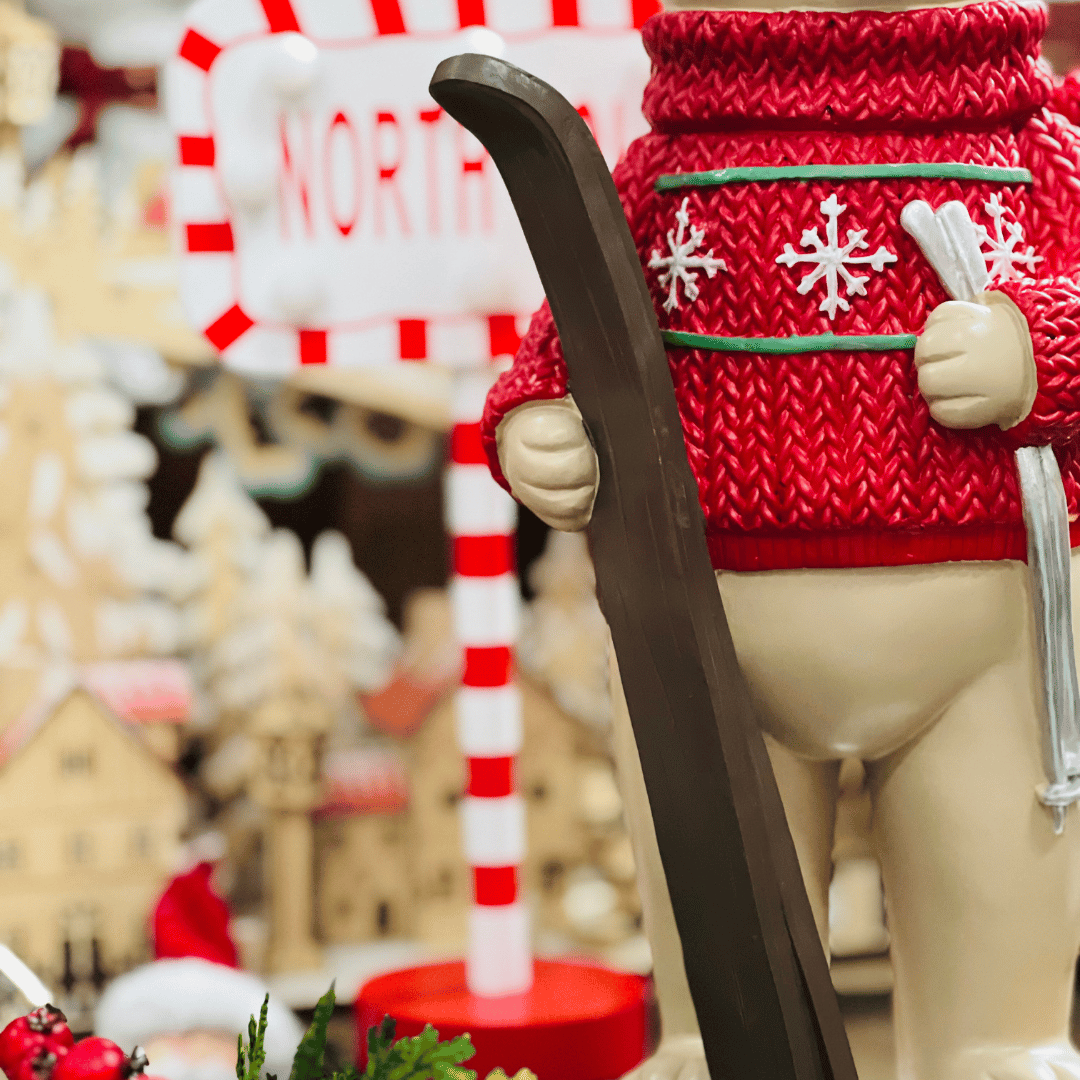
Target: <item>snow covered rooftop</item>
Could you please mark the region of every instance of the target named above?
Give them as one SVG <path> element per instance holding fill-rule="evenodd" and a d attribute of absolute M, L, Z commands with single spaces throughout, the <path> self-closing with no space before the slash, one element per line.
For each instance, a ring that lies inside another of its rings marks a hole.
<path fill-rule="evenodd" d="M 402 758 L 392 750 L 380 747 L 361 747 L 329 752 L 324 763 L 324 775 L 327 782 L 326 797 L 313 813 L 316 818 L 399 812 L 407 809 L 409 798 L 408 775 Z"/>

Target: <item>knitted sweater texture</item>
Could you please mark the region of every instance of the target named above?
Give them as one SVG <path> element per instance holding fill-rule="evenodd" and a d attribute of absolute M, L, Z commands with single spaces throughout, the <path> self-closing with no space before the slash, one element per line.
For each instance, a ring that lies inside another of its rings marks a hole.
<path fill-rule="evenodd" d="M 699 489 L 714 567 L 743 570 L 1025 558 L 1025 537 L 1013 452 L 1019 444 L 1054 444 L 1072 514 L 1076 514 L 1080 485 L 1080 132 L 1059 113 L 1077 114 L 1075 79 L 1055 87 L 1037 49 L 1046 22 L 1043 8 L 1006 0 L 971 5 L 906 12 L 798 13 L 690 12 L 656 16 L 643 29 L 654 72 L 643 103 L 653 131 L 633 144 L 615 176 L 664 334 L 690 461 Z M 918 389 L 912 347 L 931 310 L 949 298 L 915 242 L 900 226 L 900 211 L 910 200 L 963 201 L 983 233 L 991 284 L 1014 300 L 1031 328 L 1039 392 L 1031 415 L 1014 429 L 949 430 L 933 421 Z M 546 305 L 535 317 L 511 369 L 501 377 L 488 398 L 482 433 L 494 474 L 501 481 L 494 430 L 508 411 L 527 401 L 561 398 L 570 390 L 555 328 Z"/>

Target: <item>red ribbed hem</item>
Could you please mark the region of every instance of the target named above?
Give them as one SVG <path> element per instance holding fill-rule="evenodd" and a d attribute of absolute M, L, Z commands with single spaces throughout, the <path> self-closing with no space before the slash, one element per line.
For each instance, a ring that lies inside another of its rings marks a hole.
<path fill-rule="evenodd" d="M 983 525 L 937 530 L 892 530 L 803 534 L 757 534 L 709 533 L 708 542 L 714 570 L 756 571 L 809 568 L 844 568 L 913 565 L 958 561 L 1026 560 L 1026 531 L 1021 526 Z M 1080 548 L 1080 521 L 1070 523 L 1070 546 Z"/>

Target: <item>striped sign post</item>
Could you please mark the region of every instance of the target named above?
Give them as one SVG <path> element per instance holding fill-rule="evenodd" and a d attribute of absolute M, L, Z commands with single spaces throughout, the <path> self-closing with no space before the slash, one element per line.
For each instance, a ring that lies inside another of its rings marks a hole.
<path fill-rule="evenodd" d="M 469 989 L 477 995 L 495 997 L 525 992 L 533 982 L 527 911 L 518 884 L 526 847 L 525 807 L 515 783 L 514 766 L 522 741 L 521 695 L 513 681 L 513 652 L 517 639 L 520 607 L 514 546 L 516 504 L 491 477 L 481 445 L 479 423 L 492 375 L 482 371 L 459 376 L 454 391 L 451 459 L 447 472 L 445 506 L 452 549 L 451 608 L 456 636 L 464 651 L 463 683 L 456 696 L 455 715 L 459 746 L 467 760 L 468 784 L 461 808 L 463 842 L 473 878 L 473 902 L 466 970 Z"/>

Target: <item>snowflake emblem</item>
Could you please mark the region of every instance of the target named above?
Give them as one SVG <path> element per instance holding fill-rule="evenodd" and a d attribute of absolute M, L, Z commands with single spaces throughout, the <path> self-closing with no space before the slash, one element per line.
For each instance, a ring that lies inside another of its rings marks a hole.
<path fill-rule="evenodd" d="M 827 313 L 832 320 L 837 310 L 850 311 L 850 304 L 839 295 L 839 279 L 843 278 L 848 296 L 866 295 L 865 284 L 870 278 L 851 273 L 846 267 L 853 265 L 869 265 L 875 272 L 881 272 L 887 264 L 897 262 L 897 256 L 881 246 L 871 255 L 857 256 L 851 253 L 857 249 L 869 249 L 865 239 L 867 230 L 847 230 L 847 244 L 840 246 L 838 239 L 838 218 L 848 207 L 839 203 L 834 193 L 820 203 L 820 211 L 827 218 L 825 244 L 821 239 L 816 228 L 804 230 L 801 239 L 801 246 L 814 248 L 813 252 L 797 253 L 789 242 L 785 245 L 783 254 L 776 259 L 777 263 L 790 267 L 798 263 L 817 263 L 816 268 L 802 278 L 797 290 L 800 295 L 806 295 L 822 277 L 826 283 L 826 295 L 817 309 Z"/>
<path fill-rule="evenodd" d="M 670 254 L 663 256 L 659 250 L 652 251 L 648 268 L 664 270 L 659 276 L 660 285 L 668 288 L 668 296 L 663 305 L 664 309 L 669 312 L 679 306 L 678 285 L 682 283 L 686 299 L 693 303 L 701 292 L 696 282 L 698 269 L 704 270 L 711 280 L 719 270 L 727 270 L 724 259 L 714 258 L 712 249 L 703 254 L 694 254 L 705 240 L 705 230 L 691 224 L 687 208 L 689 200 L 687 196 L 675 216 L 678 230 L 668 230 L 667 237 Z M 689 240 L 684 240 L 686 229 L 690 232 Z"/>
<path fill-rule="evenodd" d="M 1004 221 L 1007 210 L 1001 203 L 998 195 L 994 194 L 984 204 L 984 208 L 994 221 L 994 236 L 983 225 L 977 225 L 976 229 L 981 245 L 990 247 L 984 254 L 991 283 L 996 283 L 1019 279 L 1025 275 L 1018 267 L 1026 269 L 1029 273 L 1033 271 L 1035 262 L 1042 261 L 1042 256 L 1035 256 L 1033 246 L 1028 246 L 1025 250 L 1020 247 L 1024 239 L 1022 226 L 1016 221 Z"/>

